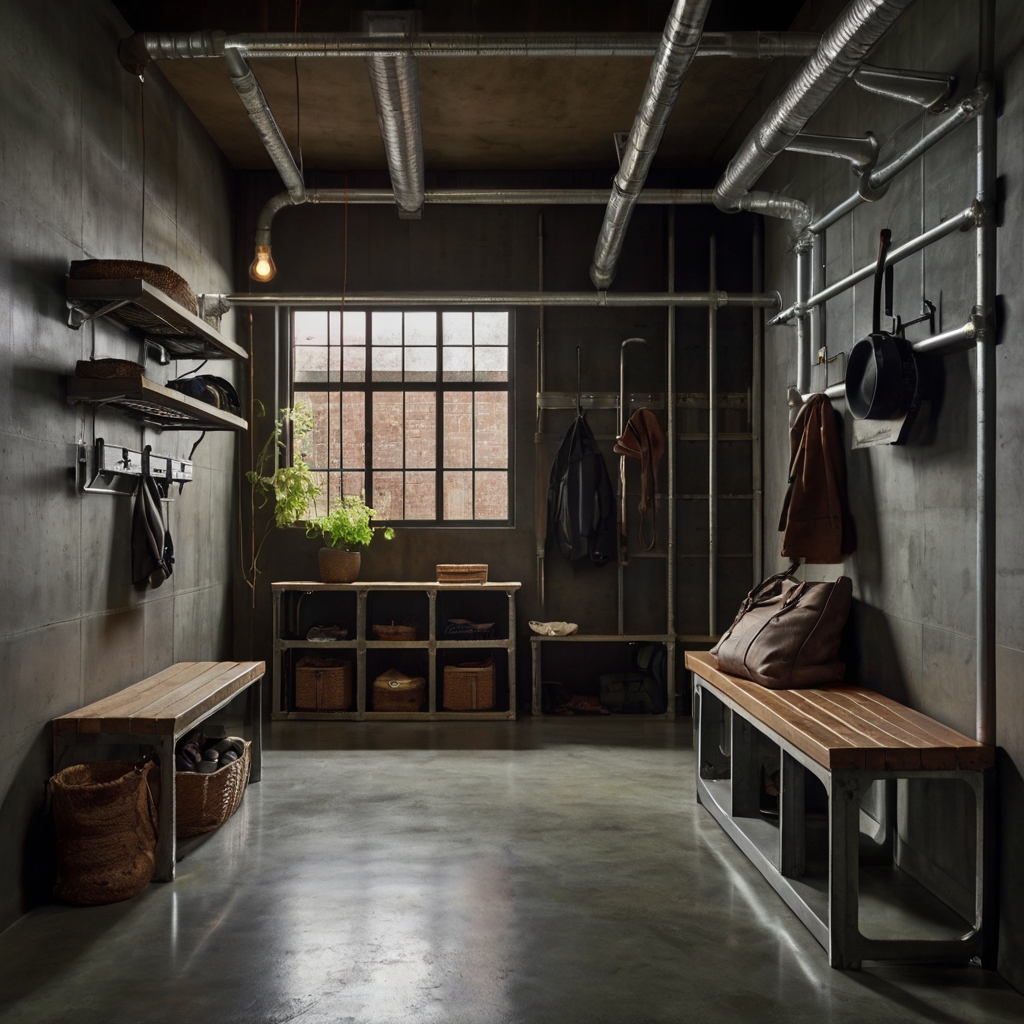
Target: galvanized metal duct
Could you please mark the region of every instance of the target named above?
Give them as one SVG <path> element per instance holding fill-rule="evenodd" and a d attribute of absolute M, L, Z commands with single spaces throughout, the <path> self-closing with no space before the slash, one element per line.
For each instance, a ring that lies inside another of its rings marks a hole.
<path fill-rule="evenodd" d="M 681 85 L 698 48 L 711 0 L 675 0 L 653 63 L 637 115 L 632 126 L 613 186 L 590 272 L 591 279 L 598 290 L 606 290 L 613 281 L 626 231 L 638 196 L 642 189 L 655 154 L 675 105 Z"/>
<path fill-rule="evenodd" d="M 135 75 L 151 60 L 220 57 L 229 49 L 236 49 L 246 58 L 299 57 L 363 57 L 378 53 L 446 57 L 520 56 L 525 57 L 654 57 L 662 36 L 657 33 L 419 33 L 411 37 L 384 41 L 371 33 L 256 33 L 227 36 L 223 31 L 186 33 L 138 33 L 122 41 L 119 52 L 122 64 Z M 804 57 L 815 52 L 821 36 L 815 32 L 705 32 L 695 55 L 699 57 L 718 57 L 744 59 L 766 59 Z"/>
<path fill-rule="evenodd" d="M 302 174 L 297 166 L 276 122 L 259 85 L 243 57 L 237 51 L 229 50 L 224 53 L 231 81 L 241 101 L 267 152 L 279 173 L 293 205 L 304 202 L 306 197 Z"/>
<path fill-rule="evenodd" d="M 365 58 L 396 204 L 403 219 L 419 219 L 424 201 L 425 179 L 418 85 L 418 68 L 416 58 L 407 54 L 389 56 L 373 55 Z"/>
<path fill-rule="evenodd" d="M 845 79 L 859 66 L 872 48 L 914 0 L 853 0 L 823 36 L 815 53 L 809 57 L 750 132 L 731 161 L 716 188 L 714 202 L 721 210 L 732 211 L 751 208 L 745 204 L 749 192 L 774 159 L 782 152 Z M 792 210 L 777 205 L 777 210 L 784 216 L 792 216 Z M 774 216 L 772 206 L 761 211 Z"/>

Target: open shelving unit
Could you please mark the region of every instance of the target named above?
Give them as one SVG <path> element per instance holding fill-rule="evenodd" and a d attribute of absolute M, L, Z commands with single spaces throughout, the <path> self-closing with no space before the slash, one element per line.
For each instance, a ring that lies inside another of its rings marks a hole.
<path fill-rule="evenodd" d="M 430 582 L 361 582 L 343 584 L 295 581 L 273 583 L 273 623 L 272 718 L 276 720 L 411 721 L 458 720 L 512 720 L 516 718 L 516 623 L 515 598 L 521 583 L 504 582 L 453 584 Z M 298 657 L 309 651 L 354 661 L 354 706 L 344 711 L 301 711 L 294 708 L 294 668 Z M 444 665 L 479 659 L 487 652 L 494 656 L 498 696 L 495 710 L 447 711 L 442 706 Z M 390 667 L 427 678 L 427 703 L 422 712 L 374 712 L 371 707 L 372 679 Z M 484 640 L 444 639 L 444 621 L 449 618 L 495 621 L 497 636 Z M 393 621 L 414 626 L 417 638 L 400 642 L 372 639 L 372 626 Z M 339 640 L 311 641 L 304 639 L 311 626 L 331 624 L 348 630 L 348 637 Z"/>
<path fill-rule="evenodd" d="M 222 335 L 211 325 L 144 280 L 87 280 L 67 278 L 66 283 L 66 300 L 70 309 L 69 326 L 76 329 L 93 318 L 105 317 L 132 331 L 138 332 L 159 344 L 174 358 L 225 358 L 248 359 L 245 350 Z"/>
<path fill-rule="evenodd" d="M 102 379 L 72 377 L 68 378 L 67 395 L 69 403 L 86 403 L 113 407 L 132 418 L 161 429 L 198 430 L 212 431 L 223 430 L 243 431 L 248 429 L 247 421 L 238 416 L 159 384 L 143 376 Z"/>

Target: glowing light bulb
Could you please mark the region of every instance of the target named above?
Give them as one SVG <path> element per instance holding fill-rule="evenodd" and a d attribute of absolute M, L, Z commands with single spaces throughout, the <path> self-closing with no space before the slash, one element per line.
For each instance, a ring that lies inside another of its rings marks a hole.
<path fill-rule="evenodd" d="M 272 258 L 270 245 L 257 245 L 255 257 L 249 269 L 250 278 L 259 282 L 269 282 L 276 276 L 276 266 Z"/>

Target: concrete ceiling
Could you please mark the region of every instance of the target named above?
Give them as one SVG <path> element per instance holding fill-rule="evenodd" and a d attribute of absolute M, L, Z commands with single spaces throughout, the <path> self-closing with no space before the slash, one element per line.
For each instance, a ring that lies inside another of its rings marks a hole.
<path fill-rule="evenodd" d="M 424 148 L 427 169 L 579 169 L 616 167 L 612 132 L 630 129 L 650 68 L 650 58 L 587 58 L 553 59 L 511 58 L 420 58 L 419 69 Z M 383 169 L 386 165 L 364 61 L 356 58 L 298 60 L 302 155 L 307 169 Z M 710 164 L 714 150 L 755 91 L 768 62 L 721 58 L 700 58 L 693 63 L 654 165 L 666 168 L 695 168 Z M 158 65 L 237 169 L 272 167 L 228 79 L 222 59 L 160 61 Z M 296 62 L 276 59 L 250 62 L 288 143 L 296 150 Z"/>

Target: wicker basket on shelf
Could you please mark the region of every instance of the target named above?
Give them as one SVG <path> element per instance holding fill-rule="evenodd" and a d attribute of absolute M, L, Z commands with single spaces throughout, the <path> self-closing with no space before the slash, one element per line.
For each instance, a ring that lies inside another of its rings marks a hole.
<path fill-rule="evenodd" d="M 69 277 L 78 280 L 143 280 L 159 290 L 194 315 L 198 314 L 194 291 L 185 279 L 165 265 L 133 260 L 114 260 L 96 259 L 72 262 Z M 117 317 L 152 334 L 176 335 L 181 333 L 177 327 L 161 321 L 147 310 L 129 304 L 117 310 Z"/>
<path fill-rule="evenodd" d="M 488 564 L 436 564 L 436 575 L 438 583 L 486 583 L 488 578 Z"/>
<path fill-rule="evenodd" d="M 295 709 L 303 711 L 339 712 L 351 708 L 353 700 L 353 665 L 351 660 L 340 661 L 329 657 L 313 655 L 305 655 L 297 661 L 294 676 Z"/>
<path fill-rule="evenodd" d="M 485 661 L 465 663 L 445 666 L 443 677 L 443 709 L 449 711 L 493 710 L 496 702 L 495 672 L 493 658 L 489 658 Z"/>
<path fill-rule="evenodd" d="M 251 756 L 251 742 L 246 741 L 243 756 L 209 774 L 183 771 L 175 773 L 176 825 L 176 836 L 180 839 L 211 832 L 223 825 L 237 810 L 243 798 L 249 775 Z"/>
<path fill-rule="evenodd" d="M 426 697 L 426 680 L 422 677 L 409 677 L 396 670 L 388 670 L 374 679 L 372 691 L 372 710 L 376 712 L 423 712 Z"/>
<path fill-rule="evenodd" d="M 373 625 L 372 630 L 374 638 L 381 641 L 414 641 L 416 637 L 416 631 L 415 627 L 404 625 L 396 625 L 393 621 L 389 624 L 379 625 Z"/>

